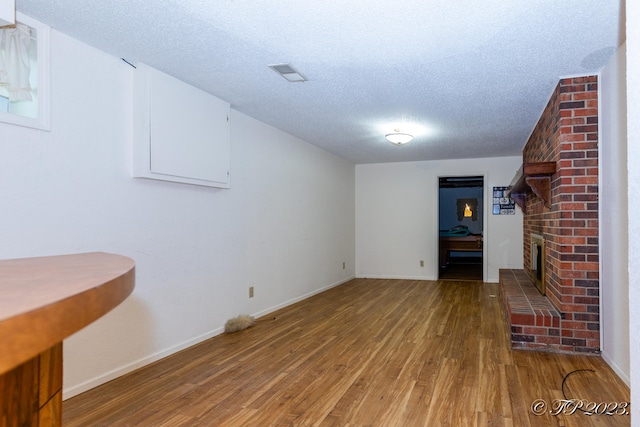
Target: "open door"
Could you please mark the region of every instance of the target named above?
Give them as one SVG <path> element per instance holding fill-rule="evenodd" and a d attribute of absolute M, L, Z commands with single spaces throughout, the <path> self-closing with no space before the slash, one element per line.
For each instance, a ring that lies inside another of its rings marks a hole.
<path fill-rule="evenodd" d="M 484 176 L 455 176 L 453 177 L 440 177 L 439 182 L 439 272 L 438 279 L 443 280 L 483 280 L 483 234 L 484 213 L 483 209 L 484 187 Z"/>

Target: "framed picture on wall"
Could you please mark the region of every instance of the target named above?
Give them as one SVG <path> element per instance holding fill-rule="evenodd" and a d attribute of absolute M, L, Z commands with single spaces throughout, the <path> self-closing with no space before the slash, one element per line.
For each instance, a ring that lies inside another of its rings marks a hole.
<path fill-rule="evenodd" d="M 509 187 L 493 187 L 493 206 L 492 213 L 495 215 L 515 215 L 515 202 L 508 195 Z"/>

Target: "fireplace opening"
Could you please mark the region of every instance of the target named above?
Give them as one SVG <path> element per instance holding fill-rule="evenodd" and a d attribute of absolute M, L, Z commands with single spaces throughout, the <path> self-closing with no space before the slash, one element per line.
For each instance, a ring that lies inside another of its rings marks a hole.
<path fill-rule="evenodd" d="M 544 247 L 544 239 L 541 235 L 531 234 L 531 266 L 530 275 L 536 287 L 542 295 L 545 295 L 545 281 L 544 268 L 545 264 Z"/>

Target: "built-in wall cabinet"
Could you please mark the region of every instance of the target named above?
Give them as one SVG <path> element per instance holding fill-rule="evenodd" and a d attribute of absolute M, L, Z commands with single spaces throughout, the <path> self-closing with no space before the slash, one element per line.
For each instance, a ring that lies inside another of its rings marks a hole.
<path fill-rule="evenodd" d="M 134 99 L 133 176 L 135 177 L 222 188 L 230 188 L 230 104 L 175 78 L 143 64 L 137 64 L 134 73 Z"/>

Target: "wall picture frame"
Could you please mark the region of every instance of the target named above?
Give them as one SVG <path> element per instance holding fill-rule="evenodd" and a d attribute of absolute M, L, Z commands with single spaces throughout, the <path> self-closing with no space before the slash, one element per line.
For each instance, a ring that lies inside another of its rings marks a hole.
<path fill-rule="evenodd" d="M 493 215 L 515 215 L 515 201 L 508 196 L 509 186 L 502 186 L 500 187 L 493 187 L 493 207 L 492 211 Z"/>

